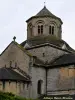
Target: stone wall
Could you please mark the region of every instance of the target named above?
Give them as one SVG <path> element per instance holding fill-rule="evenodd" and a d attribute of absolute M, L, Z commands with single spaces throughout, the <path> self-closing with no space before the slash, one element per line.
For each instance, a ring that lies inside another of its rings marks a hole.
<path fill-rule="evenodd" d="M 28 97 L 28 91 L 27 84 L 22 82 L 10 81 L 5 81 L 4 88 L 3 87 L 3 83 L 4 82 L 0 81 L 0 91 L 6 92 L 10 92 L 16 95 L 23 96 L 24 97 Z"/>
<path fill-rule="evenodd" d="M 38 36 L 38 24 L 41 23 L 43 24 L 43 35 L 47 36 L 50 35 L 49 32 L 49 27 L 50 25 L 54 25 L 55 29 L 54 31 L 54 35 L 58 38 L 61 38 L 62 36 L 61 31 L 62 33 L 61 28 L 61 23 L 58 19 L 50 18 L 52 17 L 48 18 L 50 17 L 45 17 L 43 18 L 35 18 L 30 20 L 27 24 L 27 37 L 28 39 L 35 36 Z M 31 25 L 32 31 L 32 36 L 31 33 L 29 29 L 29 25 Z"/>
<path fill-rule="evenodd" d="M 49 62 L 58 57 L 64 54 L 69 53 L 64 51 L 63 51 L 59 49 L 49 46 L 43 46 L 45 47 L 41 47 L 28 50 L 29 52 L 33 54 L 33 56 L 37 56 L 37 57 L 45 62 L 45 61 Z M 43 55 L 44 53 L 44 57 Z"/>
<path fill-rule="evenodd" d="M 33 67 L 32 67 L 31 71 L 31 75 L 32 79 L 30 80 L 32 80 L 31 87 L 31 91 L 30 89 L 31 93 L 32 94 L 30 94 L 32 98 L 37 98 L 39 96 L 37 92 L 37 85 L 39 80 L 42 80 L 43 84 L 42 82 L 42 94 L 45 94 L 46 92 L 45 88 L 46 90 L 46 72 L 44 68 L 36 67 L 37 66 Z"/>
<path fill-rule="evenodd" d="M 61 66 L 60 68 L 49 69 L 48 71 L 47 78 L 47 91 L 51 93 L 49 94 L 55 93 L 55 94 L 60 92 L 58 91 L 60 91 L 62 95 L 64 90 L 65 92 L 66 90 L 66 92 L 69 91 L 69 92 L 75 90 L 75 70 L 73 65 L 71 66 L 64 66 L 66 67 Z M 64 95 L 65 93 L 64 91 Z"/>
<path fill-rule="evenodd" d="M 10 60 L 12 62 L 11 67 L 15 67 L 15 63 L 17 63 L 17 66 L 21 68 L 23 70 L 27 72 L 28 72 L 29 64 L 29 60 L 30 62 L 29 56 L 23 51 L 13 43 L 11 43 L 11 45 L 4 51 L 0 57 L 0 67 L 4 67 L 6 64 L 6 67 L 10 67 Z"/>

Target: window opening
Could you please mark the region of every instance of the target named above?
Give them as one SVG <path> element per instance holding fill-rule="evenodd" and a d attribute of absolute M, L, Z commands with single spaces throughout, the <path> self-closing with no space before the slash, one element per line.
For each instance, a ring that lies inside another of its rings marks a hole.
<path fill-rule="evenodd" d="M 41 25 L 41 34 L 43 34 L 43 25 Z"/>
<path fill-rule="evenodd" d="M 52 26 L 52 34 L 54 34 L 54 26 Z"/>
<path fill-rule="evenodd" d="M 38 24 L 38 34 L 40 34 L 40 26 Z"/>
<path fill-rule="evenodd" d="M 49 34 L 52 34 L 53 36 L 54 32 L 54 26 L 51 26 L 50 24 L 49 29 Z"/>
<path fill-rule="evenodd" d="M 3 81 L 3 91 L 5 88 L 5 81 Z"/>
<path fill-rule="evenodd" d="M 43 25 L 38 25 L 38 34 L 43 34 Z"/>
<path fill-rule="evenodd" d="M 42 94 L 42 80 L 39 80 L 37 86 L 37 92 L 38 94 Z"/>

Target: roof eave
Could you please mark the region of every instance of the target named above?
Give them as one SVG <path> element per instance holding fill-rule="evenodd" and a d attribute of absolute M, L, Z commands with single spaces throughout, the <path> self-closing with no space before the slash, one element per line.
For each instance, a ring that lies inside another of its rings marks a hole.
<path fill-rule="evenodd" d="M 63 24 L 62 20 L 58 17 L 48 16 L 49 15 L 45 16 L 47 15 L 43 16 L 33 16 L 31 17 L 27 20 L 25 21 L 28 22 L 34 18 L 39 18 L 42 17 L 40 18 L 49 17 L 54 18 L 60 20 L 61 24 Z"/>
<path fill-rule="evenodd" d="M 64 67 L 72 65 L 75 65 L 75 61 L 74 63 L 70 63 L 60 64 L 52 65 L 50 65 L 46 68 L 55 68 L 60 67 Z"/>
<path fill-rule="evenodd" d="M 21 81 L 26 82 L 30 82 L 30 80 L 26 80 L 14 79 L 0 79 L 0 81 L 11 81 L 20 82 Z"/>
<path fill-rule="evenodd" d="M 67 63 L 65 64 L 52 65 L 46 65 L 38 64 L 34 64 L 34 66 L 42 67 L 48 69 L 56 68 L 69 66 L 72 65 L 74 65 L 75 63 Z"/>
<path fill-rule="evenodd" d="M 44 43 L 46 44 L 42 44 L 30 47 L 31 48 L 26 48 L 26 50 L 28 50 L 40 47 L 46 46 L 50 46 L 58 49 L 69 53 L 73 53 L 74 52 L 64 49 L 63 49 L 55 45 L 48 43 Z"/>

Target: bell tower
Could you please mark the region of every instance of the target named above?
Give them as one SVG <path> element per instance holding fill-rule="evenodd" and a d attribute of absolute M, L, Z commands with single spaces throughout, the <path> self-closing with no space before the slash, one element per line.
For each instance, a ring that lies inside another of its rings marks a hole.
<path fill-rule="evenodd" d="M 63 38 L 62 37 L 62 23 L 61 19 L 50 12 L 46 7 L 45 5 L 44 8 L 34 16 L 33 16 L 26 21 L 27 23 L 27 39 L 34 38 L 36 37 L 34 36 L 49 36 L 52 37 L 50 36 L 54 37 L 53 36 L 59 39 Z"/>

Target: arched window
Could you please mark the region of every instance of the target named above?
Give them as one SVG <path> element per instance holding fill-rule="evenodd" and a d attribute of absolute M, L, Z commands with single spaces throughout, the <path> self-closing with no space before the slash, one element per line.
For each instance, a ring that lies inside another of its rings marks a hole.
<path fill-rule="evenodd" d="M 51 26 L 50 24 L 49 29 L 49 34 L 50 34 L 54 35 L 54 26 Z"/>
<path fill-rule="evenodd" d="M 35 34 L 40 35 L 44 34 L 44 30 L 45 22 L 43 20 L 39 20 L 37 21 L 36 22 L 34 26 L 35 26 L 34 32 L 35 30 L 35 33 L 37 28 L 37 33 Z"/>
<path fill-rule="evenodd" d="M 29 23 L 28 28 L 29 33 L 32 37 L 32 25 L 33 24 Z"/>
<path fill-rule="evenodd" d="M 41 25 L 41 34 L 43 34 L 43 25 Z"/>
<path fill-rule="evenodd" d="M 37 86 L 37 92 L 38 94 L 42 94 L 42 85 L 43 81 L 41 80 L 39 80 Z"/>
<path fill-rule="evenodd" d="M 38 25 L 38 34 L 43 34 L 43 25 Z"/>
<path fill-rule="evenodd" d="M 40 34 L 40 26 L 38 24 L 38 34 Z"/>

